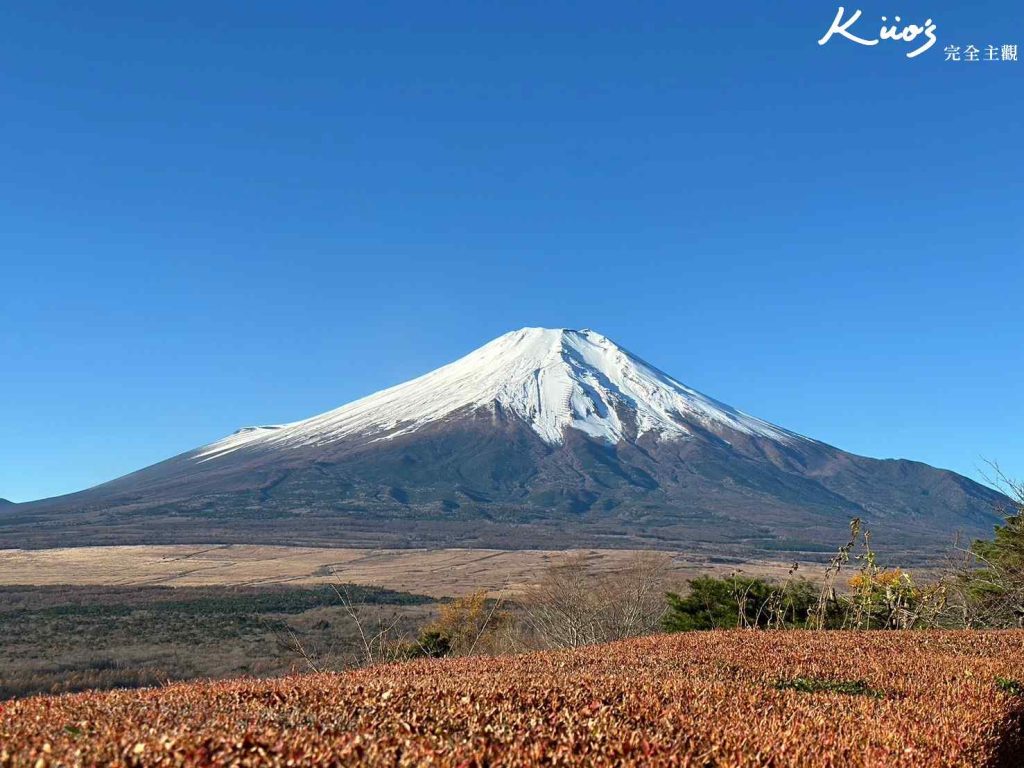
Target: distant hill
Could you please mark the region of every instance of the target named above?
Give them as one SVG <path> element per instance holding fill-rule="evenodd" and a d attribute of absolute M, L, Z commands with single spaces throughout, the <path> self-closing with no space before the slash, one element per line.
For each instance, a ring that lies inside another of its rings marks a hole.
<path fill-rule="evenodd" d="M 51 546 L 114 543 L 252 542 L 333 546 L 555 548 L 584 546 L 655 547 L 728 554 L 824 553 L 844 542 L 850 517 L 863 517 L 883 549 L 947 551 L 957 530 L 968 536 L 990 535 L 1000 494 L 955 473 L 907 460 L 880 460 L 854 455 L 746 414 L 693 390 L 593 331 L 529 328 L 506 334 L 450 365 L 324 414 L 289 424 L 245 428 L 226 438 L 97 487 L 63 497 L 16 505 L 0 513 L 0 546 Z"/>

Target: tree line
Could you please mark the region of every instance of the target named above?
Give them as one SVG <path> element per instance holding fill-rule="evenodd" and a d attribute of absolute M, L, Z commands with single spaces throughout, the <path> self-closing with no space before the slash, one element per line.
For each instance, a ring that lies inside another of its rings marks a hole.
<path fill-rule="evenodd" d="M 906 570 L 881 565 L 869 532 L 858 518 L 850 522 L 850 536 L 827 564 L 822 579 L 807 578 L 795 562 L 781 582 L 737 573 L 725 577 L 701 576 L 690 580 L 685 591 L 671 588 L 671 555 L 655 552 L 638 553 L 630 564 L 613 572 L 598 571 L 585 555 L 571 555 L 547 568 L 531 586 L 513 596 L 490 597 L 484 589 L 447 602 L 415 638 L 394 636 L 397 624 L 378 613 L 370 616 L 347 593 L 337 591 L 363 644 L 356 654 L 363 665 L 415 658 L 491 654 L 577 647 L 655 633 L 737 628 L 753 630 L 855 630 L 1024 628 L 1024 484 L 1007 479 L 996 467 L 997 483 L 1012 501 L 991 539 L 975 541 L 965 547 L 956 544 L 938 577 L 921 584 Z"/>

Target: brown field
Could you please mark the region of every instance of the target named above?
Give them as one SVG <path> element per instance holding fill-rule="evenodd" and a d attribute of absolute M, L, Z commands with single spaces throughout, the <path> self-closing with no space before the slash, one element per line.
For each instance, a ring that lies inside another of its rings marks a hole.
<path fill-rule="evenodd" d="M 426 660 L 347 673 L 170 685 L 164 688 L 34 698 L 4 703 L 0 712 L 0 766 L 102 765 L 523 765 L 842 766 L 1012 766 L 1022 765 L 1024 632 L 910 632 L 840 633 L 730 631 L 657 636 L 571 651 L 507 657 Z"/>
<path fill-rule="evenodd" d="M 309 668 L 303 653 L 314 654 L 319 669 L 341 670 L 356 662 L 360 645 L 355 625 L 336 599 L 331 583 L 356 584 L 371 592 L 356 596 L 363 621 L 396 621 L 396 633 L 413 638 L 437 613 L 436 600 L 484 588 L 511 598 L 522 585 L 536 580 L 548 564 L 561 560 L 567 553 L 532 551 L 326 549 L 237 545 L 202 546 L 95 547 L 42 550 L 0 550 L 0 700 L 37 694 L 142 686 L 174 681 L 280 675 Z M 729 572 L 735 565 L 694 563 L 678 560 L 668 582 L 682 588 L 684 579 L 706 571 Z M 613 569 L 637 556 L 631 551 L 589 551 L 595 571 Z M 770 573 L 782 566 L 757 565 Z M 300 654 L 291 638 L 297 638 L 304 650 Z"/>
<path fill-rule="evenodd" d="M 560 551 L 449 549 L 434 550 L 404 549 L 400 550 L 282 547 L 255 545 L 200 546 L 194 545 L 157 545 L 65 548 L 33 550 L 0 550 L 0 585 L 177 586 L 183 587 L 288 585 L 305 586 L 339 581 L 417 592 L 438 597 L 458 595 L 478 589 L 513 592 L 536 579 L 546 566 L 570 553 Z M 739 568 L 750 575 L 783 576 L 789 564 L 769 561 L 729 562 L 694 559 L 676 553 L 675 575 L 680 582 L 697 575 L 712 574 L 725 575 Z M 591 557 L 599 570 L 612 570 L 636 557 L 637 550 L 576 550 Z M 807 576 L 817 576 L 821 568 L 813 565 Z"/>

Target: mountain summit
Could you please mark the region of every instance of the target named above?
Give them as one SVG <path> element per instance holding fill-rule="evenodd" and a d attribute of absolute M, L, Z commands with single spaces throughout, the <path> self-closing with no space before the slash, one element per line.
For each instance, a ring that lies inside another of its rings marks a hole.
<path fill-rule="evenodd" d="M 200 461 L 220 456 L 248 445 L 287 447 L 327 444 L 356 436 L 392 439 L 453 416 L 477 412 L 503 413 L 528 425 L 546 444 L 562 444 L 569 428 L 610 444 L 651 433 L 666 438 L 693 436 L 693 423 L 700 429 L 720 427 L 786 442 L 803 438 L 743 413 L 685 386 L 624 350 L 606 337 L 591 330 L 526 328 L 505 334 L 457 361 L 416 379 L 369 396 L 322 415 L 290 424 L 245 428 L 199 452 Z"/>
<path fill-rule="evenodd" d="M 856 456 L 750 416 L 686 386 L 592 330 L 525 328 L 502 336 L 447 366 L 318 416 L 288 424 L 244 428 L 220 440 L 87 491 L 14 507 L 0 515 L 0 546 L 146 542 L 251 542 L 362 546 L 457 546 L 555 548 L 574 546 L 654 546 L 736 555 L 826 552 L 842 540 L 850 517 L 863 517 L 889 545 L 910 552 L 948 545 L 956 530 L 971 535 L 990 532 L 998 493 L 958 475 L 911 461 L 879 460 Z"/>

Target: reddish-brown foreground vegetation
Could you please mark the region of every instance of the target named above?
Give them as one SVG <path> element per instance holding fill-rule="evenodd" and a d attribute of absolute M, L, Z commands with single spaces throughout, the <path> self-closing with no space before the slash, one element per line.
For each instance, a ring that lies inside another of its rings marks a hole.
<path fill-rule="evenodd" d="M 727 766 L 1024 766 L 1021 731 L 1024 720 L 1024 632 L 755 632 L 733 631 L 658 636 L 575 650 L 509 657 L 419 661 L 346 673 L 172 685 L 157 689 L 32 698 L 0 704 L 0 764 L 4 766 L 97 765 L 526 765 L 545 764 Z"/>

